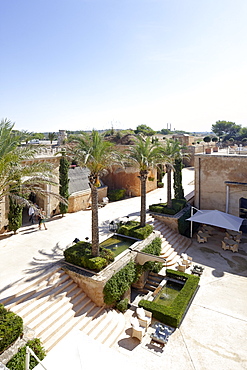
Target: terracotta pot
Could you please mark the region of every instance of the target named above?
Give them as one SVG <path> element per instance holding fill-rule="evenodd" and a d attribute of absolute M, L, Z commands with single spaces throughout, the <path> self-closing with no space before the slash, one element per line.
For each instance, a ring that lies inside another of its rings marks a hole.
<path fill-rule="evenodd" d="M 210 148 L 205 148 L 205 153 L 207 154 L 211 154 L 211 148 L 209 147 Z"/>
<path fill-rule="evenodd" d="M 213 147 L 213 152 L 218 152 L 218 147 Z"/>

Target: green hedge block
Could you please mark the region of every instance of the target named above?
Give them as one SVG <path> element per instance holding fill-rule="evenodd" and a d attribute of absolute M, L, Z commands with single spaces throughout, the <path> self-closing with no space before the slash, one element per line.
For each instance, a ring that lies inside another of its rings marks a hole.
<path fill-rule="evenodd" d="M 2 352 L 12 344 L 23 332 L 23 319 L 14 313 L 5 309 L 3 305 L 0 304 L 0 353 Z"/>
<path fill-rule="evenodd" d="M 114 304 L 121 299 L 122 295 L 127 291 L 136 278 L 136 272 L 135 265 L 133 261 L 130 261 L 129 263 L 118 272 L 109 279 L 105 285 L 103 290 L 104 296 L 104 302 L 107 304 Z"/>
<path fill-rule="evenodd" d="M 114 256 L 113 252 L 104 248 L 100 247 L 99 257 L 92 256 L 91 251 L 91 244 L 87 242 L 79 242 L 64 251 L 65 261 L 77 266 L 81 267 L 95 271 L 100 271 L 104 268 L 110 263 L 114 261 Z"/>
<path fill-rule="evenodd" d="M 188 306 L 190 301 L 194 294 L 198 286 L 200 278 L 197 276 L 184 273 L 177 271 L 167 269 L 166 273 L 167 277 L 171 277 L 179 279 L 187 279 L 183 287 L 179 293 L 170 306 L 165 306 L 152 301 L 141 300 L 138 305 L 152 312 L 154 318 L 166 324 L 174 327 L 178 327 Z"/>
<path fill-rule="evenodd" d="M 166 203 L 164 203 L 154 204 L 149 206 L 149 210 L 153 212 L 171 215 L 174 215 L 184 208 L 186 201 L 185 199 L 172 199 L 172 207 L 170 208 L 168 208 Z"/>
<path fill-rule="evenodd" d="M 144 227 L 140 227 L 140 223 L 136 221 L 129 221 L 125 224 L 120 226 L 117 231 L 118 233 L 123 235 L 128 236 L 142 240 L 147 238 L 153 231 L 153 226 L 148 224 L 147 223 Z"/>
<path fill-rule="evenodd" d="M 108 191 L 108 197 L 110 201 L 116 201 L 121 200 L 125 197 L 126 189 L 114 189 L 116 190 L 112 190 Z"/>
<path fill-rule="evenodd" d="M 150 244 L 143 249 L 142 248 L 142 252 L 159 256 L 161 252 L 161 248 L 162 242 L 161 238 L 157 237 L 150 243 Z"/>

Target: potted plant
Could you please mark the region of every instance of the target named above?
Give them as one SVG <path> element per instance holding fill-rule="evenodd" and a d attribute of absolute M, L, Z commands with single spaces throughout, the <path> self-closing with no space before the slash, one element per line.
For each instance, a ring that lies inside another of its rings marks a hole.
<path fill-rule="evenodd" d="M 205 153 L 207 154 L 211 154 L 211 147 L 209 147 L 209 142 L 211 141 L 211 137 L 209 136 L 205 136 L 203 140 L 205 143 L 208 143 L 208 148 L 205 148 Z"/>
<path fill-rule="evenodd" d="M 213 143 L 214 141 L 215 145 L 213 148 L 213 152 L 218 152 L 218 147 L 216 145 L 217 141 L 218 143 L 218 138 L 217 137 L 213 137 L 212 140 Z"/>

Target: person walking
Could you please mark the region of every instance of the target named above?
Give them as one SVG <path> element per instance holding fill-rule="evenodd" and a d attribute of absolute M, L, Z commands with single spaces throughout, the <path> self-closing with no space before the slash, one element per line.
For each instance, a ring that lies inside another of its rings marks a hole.
<path fill-rule="evenodd" d="M 47 228 L 45 222 L 45 213 L 42 209 L 41 207 L 40 211 L 40 215 L 39 213 L 38 218 L 39 230 L 41 230 L 42 223 L 44 226 L 45 230 L 47 230 Z"/>
<path fill-rule="evenodd" d="M 29 217 L 29 223 L 30 221 L 33 225 L 34 223 L 34 217 L 35 211 L 33 207 L 31 206 L 30 206 L 28 211 Z"/>

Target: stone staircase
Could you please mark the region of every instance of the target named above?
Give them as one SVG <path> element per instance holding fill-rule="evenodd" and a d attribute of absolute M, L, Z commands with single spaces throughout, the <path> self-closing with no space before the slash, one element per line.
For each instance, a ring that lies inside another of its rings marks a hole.
<path fill-rule="evenodd" d="M 191 239 L 181 235 L 170 228 L 161 221 L 152 217 L 151 215 L 147 215 L 147 223 L 153 225 L 154 229 L 160 232 L 160 236 L 162 240 L 162 248 L 160 256 L 167 260 L 166 261 L 163 266 L 171 268 L 176 267 L 177 263 L 180 258 L 180 254 L 185 252 L 191 243 Z"/>
<path fill-rule="evenodd" d="M 164 276 L 162 275 L 156 274 L 158 273 L 149 272 L 149 274 L 145 284 L 142 290 L 142 291 L 144 294 L 148 294 L 150 291 L 153 292 L 155 291 L 161 282 L 164 278 Z"/>
<path fill-rule="evenodd" d="M 91 337 L 110 347 L 115 343 L 125 328 L 125 319 L 123 314 L 113 310 L 108 310 L 103 307 L 97 306 L 69 276 L 59 266 L 40 278 L 34 280 L 21 289 L 15 288 L 15 291 L 8 289 L 1 297 L 0 302 L 8 309 L 22 317 L 25 326 L 34 331 L 34 337 L 40 338 L 47 352 L 48 352 L 65 336 L 73 329 L 79 329 Z"/>

